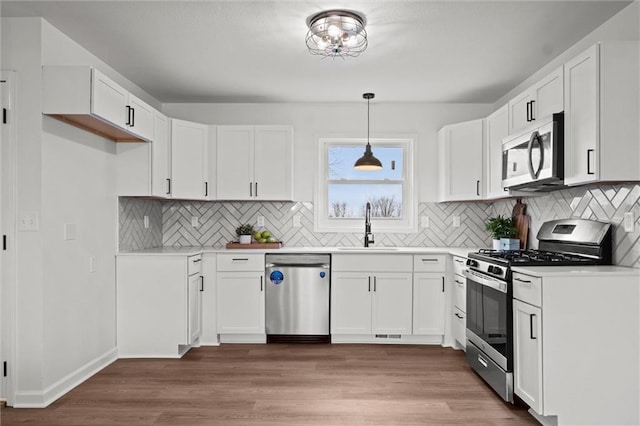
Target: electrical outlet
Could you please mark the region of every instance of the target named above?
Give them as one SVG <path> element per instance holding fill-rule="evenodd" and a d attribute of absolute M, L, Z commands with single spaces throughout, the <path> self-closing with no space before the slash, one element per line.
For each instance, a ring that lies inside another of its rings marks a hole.
<path fill-rule="evenodd" d="M 430 224 L 430 221 L 428 216 L 421 216 L 421 227 L 424 228 L 429 228 Z"/>
<path fill-rule="evenodd" d="M 63 225 L 63 239 L 66 240 L 75 240 L 76 238 L 77 229 L 76 228 L 76 224 L 72 223 L 68 223 Z"/>
<path fill-rule="evenodd" d="M 635 216 L 633 211 L 629 211 L 624 214 L 623 225 L 624 223 L 624 228 L 625 232 L 634 232 L 635 230 Z"/>
<path fill-rule="evenodd" d="M 461 223 L 460 222 L 460 216 L 453 216 L 453 227 L 460 227 Z"/>
<path fill-rule="evenodd" d="M 92 273 L 96 272 L 96 257 L 94 256 L 90 256 L 89 261 L 89 272 Z"/>
<path fill-rule="evenodd" d="M 147 229 L 149 228 L 149 218 L 146 214 L 143 218 L 143 220 L 144 228 Z"/>
<path fill-rule="evenodd" d="M 191 221 L 191 223 L 192 227 L 196 227 L 199 226 L 199 218 L 195 216 L 192 216 Z"/>
<path fill-rule="evenodd" d="M 257 219 L 256 223 L 257 227 L 264 227 L 265 222 L 264 221 L 264 216 L 258 216 Z"/>
<path fill-rule="evenodd" d="M 295 227 L 301 227 L 301 216 L 299 215 L 294 215 L 292 219 L 292 226 Z"/>

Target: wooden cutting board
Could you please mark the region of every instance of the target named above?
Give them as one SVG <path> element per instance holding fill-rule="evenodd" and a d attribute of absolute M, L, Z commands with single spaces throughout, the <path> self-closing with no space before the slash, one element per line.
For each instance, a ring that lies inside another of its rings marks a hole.
<path fill-rule="evenodd" d="M 518 237 L 520 240 L 520 248 L 524 250 L 527 248 L 528 237 L 529 227 L 529 218 L 526 214 L 526 204 L 522 203 L 518 198 L 512 212 L 512 216 L 515 225 L 519 232 Z"/>

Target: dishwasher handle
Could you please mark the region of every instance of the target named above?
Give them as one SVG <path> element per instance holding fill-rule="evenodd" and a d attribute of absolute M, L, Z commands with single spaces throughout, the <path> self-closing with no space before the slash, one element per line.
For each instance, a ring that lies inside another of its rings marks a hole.
<path fill-rule="evenodd" d="M 327 264 L 305 264 L 285 263 L 269 263 L 264 266 L 267 268 L 281 268 L 286 267 L 307 268 L 317 268 L 328 269 L 331 267 Z"/>

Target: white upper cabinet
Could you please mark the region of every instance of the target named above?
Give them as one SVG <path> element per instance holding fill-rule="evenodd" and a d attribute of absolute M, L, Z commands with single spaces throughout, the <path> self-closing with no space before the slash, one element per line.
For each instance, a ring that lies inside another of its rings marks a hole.
<path fill-rule="evenodd" d="M 292 172 L 293 168 L 293 128 L 289 126 L 217 126 L 217 161 L 216 165 L 217 187 L 217 198 L 223 200 L 293 200 Z"/>
<path fill-rule="evenodd" d="M 152 158 L 151 177 L 151 181 L 152 196 L 164 198 L 171 198 L 171 150 L 170 127 L 170 119 L 164 115 L 156 111 L 153 118 L 154 137 L 151 148 Z"/>
<path fill-rule="evenodd" d="M 209 126 L 177 119 L 171 119 L 171 167 L 172 171 L 171 186 L 171 194 L 173 198 L 200 200 L 208 200 L 213 199 L 209 168 L 210 143 L 209 138 Z"/>
<path fill-rule="evenodd" d="M 508 104 L 509 112 L 509 126 L 508 133 L 512 133 L 522 128 L 527 126 L 532 122 L 551 114 L 563 111 L 564 107 L 563 76 L 563 67 L 559 67 L 539 82 L 511 100 Z"/>
<path fill-rule="evenodd" d="M 502 140 L 508 135 L 509 111 L 508 105 L 505 105 L 488 116 L 485 122 L 485 136 L 486 146 L 485 167 L 486 199 L 493 199 L 509 196 L 509 192 L 504 190 L 502 186 Z"/>
<path fill-rule="evenodd" d="M 640 72 L 638 51 L 639 46 L 638 42 L 609 42 L 594 45 L 565 64 L 565 113 L 564 117 L 565 129 L 565 184 L 572 185 L 608 181 L 640 181 L 640 167 L 639 94 L 640 90 L 638 76 Z"/>
<path fill-rule="evenodd" d="M 43 66 L 43 84 L 42 93 L 43 113 L 78 127 L 101 135 L 115 141 L 151 141 L 153 137 L 153 116 L 155 109 L 130 93 L 98 70 L 87 66 Z"/>
<path fill-rule="evenodd" d="M 479 200 L 483 199 L 484 193 L 483 158 L 484 149 L 483 120 L 475 120 L 444 126 L 438 133 L 438 139 L 440 162 L 439 178 L 440 182 L 440 188 L 439 201 Z"/>

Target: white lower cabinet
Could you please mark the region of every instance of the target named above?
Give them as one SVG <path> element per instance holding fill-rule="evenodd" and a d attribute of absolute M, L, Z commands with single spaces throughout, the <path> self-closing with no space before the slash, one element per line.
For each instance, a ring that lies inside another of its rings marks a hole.
<path fill-rule="evenodd" d="M 422 335 L 444 335 L 444 330 L 445 317 L 444 313 L 445 301 L 444 274 L 440 273 L 415 273 L 413 285 L 413 334 Z"/>
<path fill-rule="evenodd" d="M 514 392 L 536 412 L 542 413 L 542 364 L 541 323 L 541 308 L 514 299 L 513 303 L 514 357 L 519 360 L 514 366 Z"/>
<path fill-rule="evenodd" d="M 255 335 L 258 341 L 262 341 L 265 336 L 265 311 L 264 254 L 220 254 L 217 258 L 217 276 L 216 280 L 217 294 L 217 329 L 222 341 L 227 341 L 222 335 Z M 252 342 L 252 337 L 247 339 Z"/>
<path fill-rule="evenodd" d="M 455 344 L 466 351 L 466 278 L 462 275 L 465 267 L 467 258 L 459 256 L 453 256 L 452 270 L 453 274 L 451 283 L 452 293 L 452 333 Z"/>
<path fill-rule="evenodd" d="M 410 335 L 412 331 L 412 265 L 413 259 L 411 255 L 361 254 L 332 255 L 331 319 L 331 335 Z"/>
<path fill-rule="evenodd" d="M 570 425 L 585 424 L 640 424 L 638 405 L 640 394 L 638 357 L 640 345 L 640 274 L 637 269 L 612 266 L 584 266 L 580 268 L 554 266 L 550 267 L 513 268 L 513 287 L 514 393 L 530 406 L 532 412 L 542 424 Z"/>
<path fill-rule="evenodd" d="M 198 345 L 201 329 L 201 299 L 204 288 L 201 270 L 201 255 L 194 256 L 178 255 L 119 255 L 117 259 L 117 338 L 119 357 L 125 358 L 130 357 L 181 357 L 192 345 Z"/>

